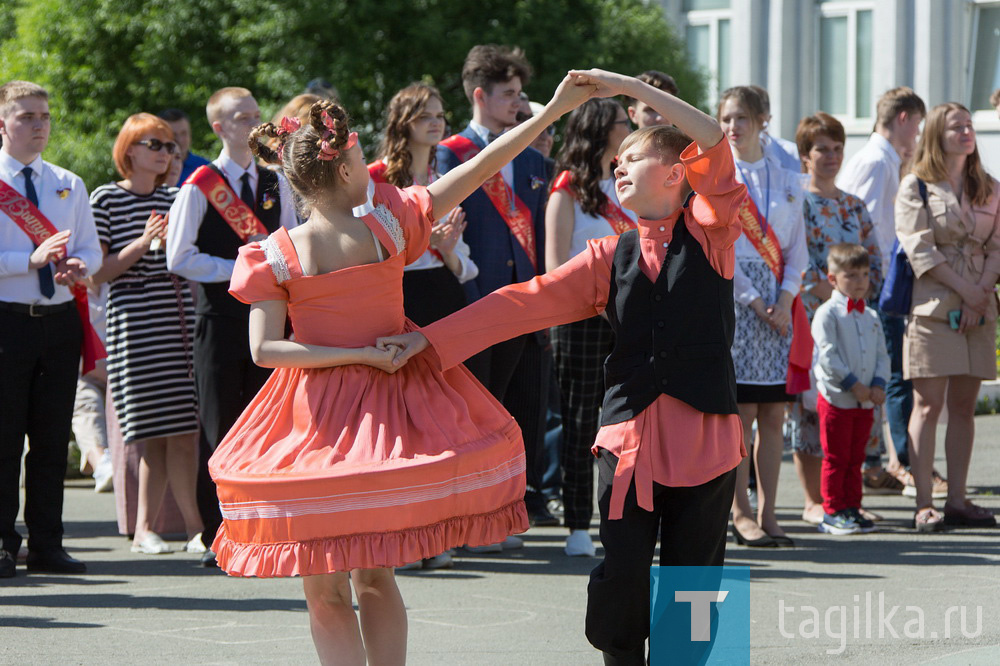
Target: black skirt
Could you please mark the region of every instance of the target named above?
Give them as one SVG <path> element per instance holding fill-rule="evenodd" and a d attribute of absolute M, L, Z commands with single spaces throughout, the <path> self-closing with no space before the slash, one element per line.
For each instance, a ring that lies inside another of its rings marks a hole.
<path fill-rule="evenodd" d="M 793 402 L 796 397 L 786 393 L 784 384 L 765 385 L 747 384 L 743 384 L 737 383 L 737 404 L 744 404 L 774 403 L 789 402 Z"/>
<path fill-rule="evenodd" d="M 455 312 L 465 306 L 467 302 L 464 290 L 453 272 L 445 266 L 435 268 L 406 271 L 403 274 L 404 311 L 407 318 L 420 326 L 426 326 Z"/>

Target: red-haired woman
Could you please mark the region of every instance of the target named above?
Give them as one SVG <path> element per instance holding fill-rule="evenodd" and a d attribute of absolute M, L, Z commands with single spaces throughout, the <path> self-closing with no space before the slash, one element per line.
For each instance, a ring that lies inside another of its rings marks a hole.
<path fill-rule="evenodd" d="M 108 375 L 114 406 L 125 444 L 144 444 L 139 471 L 138 505 L 132 552 L 155 554 L 170 552 L 170 548 L 150 527 L 161 508 L 168 483 L 183 518 L 191 552 L 198 549 L 202 525 L 196 503 L 197 407 L 191 362 L 194 316 L 191 294 L 186 282 L 167 272 L 165 253 L 159 249 L 166 234 L 166 216 L 177 190 L 164 186 L 176 146 L 170 126 L 155 116 L 141 112 L 127 118 L 112 149 L 115 165 L 123 180 L 97 187 L 90 196 L 99 238 L 105 255 L 102 267 L 94 276 L 96 282 L 110 282 L 107 310 Z"/>
<path fill-rule="evenodd" d="M 921 532 L 934 532 L 948 525 L 992 528 L 997 522 L 991 511 L 966 499 L 966 485 L 975 434 L 974 413 L 981 381 L 996 379 L 995 334 L 998 312 L 993 290 L 1000 272 L 1000 184 L 987 173 L 981 163 L 969 109 L 955 102 L 935 106 L 927 116 L 911 173 L 902 179 L 895 203 L 896 233 L 915 273 L 910 314 L 905 330 L 903 355 L 904 377 L 913 381 L 914 405 L 908 428 L 912 448 L 910 459 L 916 494 L 915 528 Z M 945 404 L 949 410 L 945 445 L 949 492 L 941 515 L 932 505 L 933 468 L 937 421 Z"/>

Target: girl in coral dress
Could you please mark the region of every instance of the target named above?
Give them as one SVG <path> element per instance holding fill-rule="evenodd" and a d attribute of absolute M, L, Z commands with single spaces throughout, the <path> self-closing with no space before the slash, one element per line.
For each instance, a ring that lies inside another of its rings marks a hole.
<path fill-rule="evenodd" d="M 450 211 L 527 146 L 537 133 L 590 96 L 595 86 L 577 85 L 567 76 L 543 113 L 499 138 L 475 158 L 425 188 L 371 184 L 362 151 L 341 107 L 325 100 L 312 106 L 308 122 L 260 125 L 251 135 L 251 147 L 261 160 L 280 164 L 291 185 L 309 207 L 308 222 L 292 231 L 279 230 L 265 240 L 242 247 L 229 289 L 235 297 L 250 304 L 250 346 L 256 364 L 277 369 L 220 445 L 208 464 L 217 486 L 224 523 L 213 546 L 220 568 L 237 576 L 303 576 L 314 643 L 322 662 L 397 664 L 406 660 L 406 615 L 392 569 L 462 544 L 488 545 L 529 527 L 523 503 L 525 459 L 521 436 L 515 421 L 463 366 L 441 372 L 431 359 L 416 359 L 400 369 L 392 364 L 396 349 L 380 350 L 374 346 L 378 336 L 399 334 L 415 328 L 404 318 L 401 282 L 404 265 L 418 259 L 426 249 L 435 211 Z M 350 580 L 357 594 L 361 623 L 353 611 Z M 276 136 L 281 142 L 277 153 L 263 143 Z M 286 316 L 291 322 L 294 340 L 285 336 Z"/>

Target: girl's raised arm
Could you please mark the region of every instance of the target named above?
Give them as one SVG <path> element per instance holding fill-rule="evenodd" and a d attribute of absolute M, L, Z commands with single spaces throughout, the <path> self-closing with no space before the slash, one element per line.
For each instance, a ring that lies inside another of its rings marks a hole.
<path fill-rule="evenodd" d="M 567 75 L 560 84 L 543 112 L 501 135 L 474 158 L 452 170 L 426 188 L 433 199 L 433 211 L 449 211 L 463 201 L 487 180 L 525 149 L 544 128 L 591 97 L 596 89 L 595 85 L 583 83 L 581 79 Z"/>

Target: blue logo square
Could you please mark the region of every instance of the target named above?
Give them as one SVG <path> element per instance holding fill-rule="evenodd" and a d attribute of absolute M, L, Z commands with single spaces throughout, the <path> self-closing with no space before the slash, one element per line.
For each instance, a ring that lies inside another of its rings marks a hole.
<path fill-rule="evenodd" d="M 652 666 L 668 664 L 682 666 L 717 664 L 750 664 L 750 569 L 733 567 L 655 567 L 651 569 L 650 662 Z"/>

